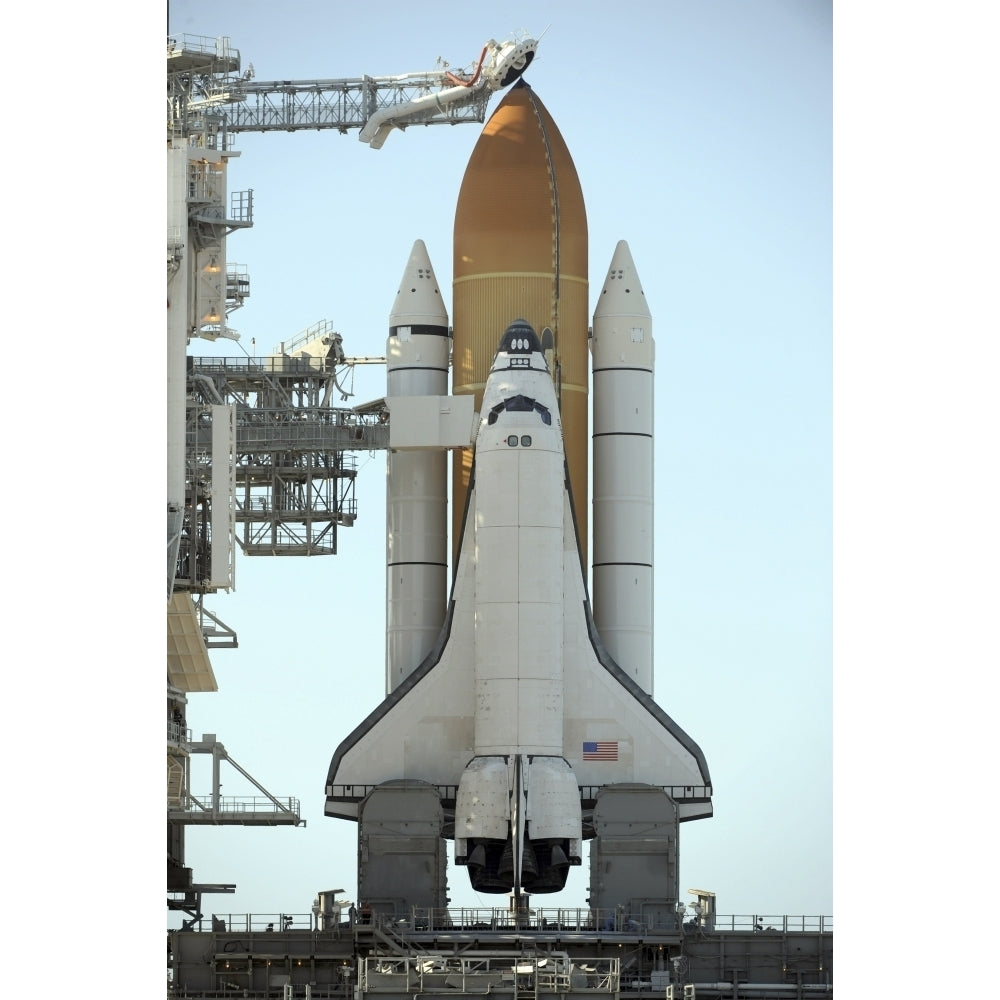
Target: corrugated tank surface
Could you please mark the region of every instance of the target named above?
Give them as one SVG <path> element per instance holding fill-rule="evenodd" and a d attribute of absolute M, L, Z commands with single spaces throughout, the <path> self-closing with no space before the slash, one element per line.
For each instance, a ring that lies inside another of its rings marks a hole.
<path fill-rule="evenodd" d="M 469 161 L 459 195 L 454 226 L 453 317 L 454 339 L 453 393 L 475 395 L 476 410 L 480 408 L 485 380 L 504 329 L 517 318 L 527 320 L 544 340 L 544 330 L 551 330 L 553 349 L 547 356 L 557 382 L 566 451 L 584 561 L 586 566 L 588 516 L 588 245 L 586 212 L 576 168 L 556 124 L 533 90 L 522 81 L 509 90 L 486 124 Z M 457 551 L 472 461 L 470 451 L 455 451 L 453 487 L 453 559 Z"/>

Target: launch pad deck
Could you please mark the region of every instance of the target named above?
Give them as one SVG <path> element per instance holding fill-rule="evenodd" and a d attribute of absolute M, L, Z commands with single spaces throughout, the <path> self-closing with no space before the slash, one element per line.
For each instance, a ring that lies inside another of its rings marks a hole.
<path fill-rule="evenodd" d="M 370 995 L 391 1000 L 433 994 L 588 997 L 701 996 L 797 998 L 832 994 L 832 919 L 820 916 L 718 916 L 714 928 L 692 921 L 670 928 L 650 928 L 622 913 L 535 908 L 522 916 L 500 909 L 458 910 L 394 920 L 377 913 L 370 919 L 298 930 L 295 925 L 322 924 L 310 915 L 217 915 L 188 930 L 170 933 L 172 996 L 192 1000 L 224 997 L 357 998 Z"/>

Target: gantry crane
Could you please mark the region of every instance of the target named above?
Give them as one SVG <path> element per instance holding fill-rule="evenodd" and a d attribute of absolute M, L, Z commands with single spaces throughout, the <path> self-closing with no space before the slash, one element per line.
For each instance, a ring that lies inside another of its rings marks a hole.
<path fill-rule="evenodd" d="M 516 81 L 533 59 L 538 42 L 529 38 L 498 43 L 491 39 L 483 47 L 475 67 L 463 73 L 453 73 L 441 59 L 437 70 L 390 76 L 324 80 L 255 82 L 252 64 L 241 75 L 239 51 L 232 49 L 227 38 L 209 39 L 181 36 L 167 38 L 169 132 L 187 136 L 201 130 L 203 117 L 222 118 L 229 133 L 335 129 L 345 134 L 349 129 L 360 128 L 360 139 L 379 149 L 392 128 L 418 124 L 456 124 L 462 122 L 483 122 L 490 95 Z"/>
<path fill-rule="evenodd" d="M 313 555 L 336 553 L 336 527 L 353 523 L 353 451 L 387 448 L 386 413 L 332 408 L 334 393 L 346 398 L 341 382 L 346 367 L 363 360 L 346 358 L 340 336 L 325 320 L 261 358 L 189 358 L 186 347 L 193 337 L 238 339 L 226 319 L 251 293 L 246 269 L 226 262 L 226 236 L 253 225 L 252 191 L 227 193 L 226 172 L 235 133 L 358 128 L 359 138 L 377 150 L 392 129 L 417 124 L 483 123 L 490 95 L 517 80 L 535 56 L 536 40 L 487 41 L 474 65 L 457 74 L 440 60 L 436 71 L 354 79 L 257 82 L 227 38 L 180 35 L 167 38 L 168 230 L 167 234 L 168 366 L 168 628 L 168 906 L 200 920 L 202 892 L 233 892 L 231 884 L 195 884 L 184 859 L 184 830 L 191 823 L 236 824 L 301 825 L 297 799 L 277 799 L 239 768 L 264 796 L 252 810 L 239 801 L 229 808 L 218 792 L 218 763 L 230 757 L 212 734 L 195 741 L 184 720 L 188 693 L 218 690 L 207 649 L 237 645 L 235 633 L 204 607 L 204 595 L 233 588 L 236 542 L 246 554 Z M 195 796 L 190 787 L 191 754 L 210 754 L 214 763 L 212 792 Z"/>
<path fill-rule="evenodd" d="M 329 443 L 313 436 L 282 463 L 286 477 L 267 495 L 270 443 L 258 428 L 254 435 L 241 433 L 236 409 L 254 407 L 280 411 L 296 396 L 327 407 L 338 369 L 346 361 L 338 339 L 312 345 L 313 364 L 297 365 L 278 359 L 256 371 L 196 372 L 186 354 L 191 337 L 237 339 L 225 319 L 250 296 L 250 280 L 244 268 L 226 262 L 226 236 L 254 224 L 252 191 L 227 193 L 225 173 L 234 133 L 358 128 L 362 140 L 379 149 L 392 129 L 412 125 L 484 121 L 489 96 L 518 79 L 533 59 L 538 43 L 531 38 L 485 43 L 475 64 L 458 74 L 442 62 L 435 71 L 355 79 L 255 82 L 252 67 L 241 73 L 241 58 L 228 39 L 184 35 L 167 37 L 168 148 L 168 357 L 170 385 L 168 404 L 168 595 L 178 588 L 200 594 L 232 586 L 236 515 L 234 505 L 218 503 L 252 481 L 256 492 L 239 508 L 244 552 L 311 555 L 335 552 L 335 525 L 341 521 L 338 454 L 370 444 L 337 431 Z M 295 497 L 296 522 L 308 523 L 308 533 L 288 529 L 278 512 L 293 509 L 274 500 Z M 234 437 L 235 462 L 212 461 L 212 452 L 226 446 L 226 437 Z M 218 430 L 220 421 L 232 425 L 229 435 Z M 191 402 L 199 400 L 206 409 L 193 413 Z M 311 468 L 307 482 L 294 469 Z"/>

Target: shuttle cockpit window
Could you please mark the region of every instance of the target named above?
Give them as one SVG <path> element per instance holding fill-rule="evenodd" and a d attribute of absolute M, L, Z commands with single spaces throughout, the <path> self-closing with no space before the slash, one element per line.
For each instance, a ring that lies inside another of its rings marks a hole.
<path fill-rule="evenodd" d="M 541 345 L 537 335 L 533 328 L 525 320 L 517 320 L 506 330 L 501 342 L 500 350 L 505 352 L 509 355 L 528 355 L 541 352 Z"/>
<path fill-rule="evenodd" d="M 534 411 L 538 412 L 544 424 L 550 426 L 552 421 L 549 409 L 533 399 L 520 394 L 508 398 L 497 404 L 491 410 L 488 417 L 488 426 L 495 424 L 501 412 L 507 411 L 516 412 L 529 412 Z"/>

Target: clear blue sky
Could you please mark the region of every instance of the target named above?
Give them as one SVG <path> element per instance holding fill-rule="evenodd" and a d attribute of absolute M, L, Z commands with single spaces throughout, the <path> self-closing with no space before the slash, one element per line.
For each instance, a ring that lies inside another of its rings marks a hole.
<path fill-rule="evenodd" d="M 831 11 L 829 3 L 619 3 L 612 18 L 604 4 L 515 2 L 499 8 L 445 3 L 428 12 L 399 2 L 380 6 L 285 4 L 277 18 L 269 4 L 175 2 L 171 4 L 171 32 L 228 36 L 260 80 L 386 75 L 433 68 L 439 55 L 458 68 L 474 61 L 486 39 L 547 30 L 527 79 L 553 115 L 577 164 L 588 212 L 592 301 L 619 239 L 628 241 L 653 314 L 656 358 L 655 697 L 705 751 L 715 788 L 715 818 L 681 828 L 681 887 L 714 889 L 722 913 L 832 914 L 832 568 L 831 563 L 832 289 Z M 357 525 L 340 536 L 340 555 L 324 561 L 239 559 L 236 592 L 211 604 L 239 633 L 240 650 L 213 655 L 220 692 L 191 698 L 187 719 L 196 732 L 216 732 L 236 759 L 276 794 L 300 796 L 309 825 L 305 830 L 194 830 L 189 835 L 189 860 L 199 879 L 234 881 L 239 891 L 207 905 L 224 911 L 305 911 L 318 889 L 355 886 L 355 826 L 323 817 L 323 782 L 334 747 L 384 696 L 384 455 L 360 456 Z M 447 300 L 451 300 L 451 236 L 458 189 L 479 125 L 394 132 L 379 152 L 338 133 L 245 135 L 230 174 L 231 190 L 254 189 L 255 227 L 230 239 L 228 258 L 249 268 L 252 298 L 230 321 L 260 354 L 323 318 L 337 325 L 349 354 L 381 355 L 397 283 L 414 239 L 424 239 Z M 453 904 L 495 905 L 495 897 L 475 895 L 459 869 L 449 877 Z M 586 868 L 574 872 L 567 890 L 544 905 L 586 905 Z M 356 402 L 384 393 L 383 369 L 357 371 Z M 190 352 L 227 353 L 222 343 Z M 233 771 L 223 791 L 237 792 Z"/>

